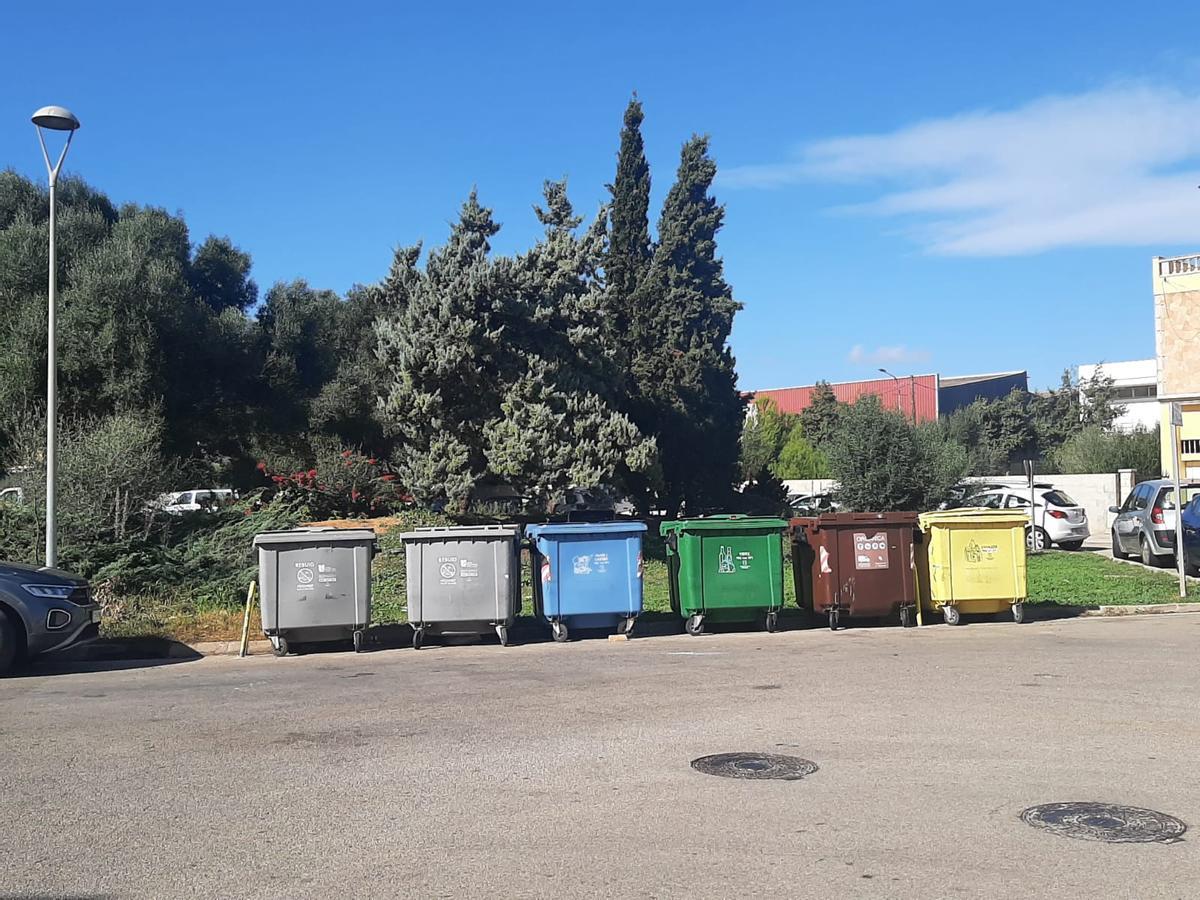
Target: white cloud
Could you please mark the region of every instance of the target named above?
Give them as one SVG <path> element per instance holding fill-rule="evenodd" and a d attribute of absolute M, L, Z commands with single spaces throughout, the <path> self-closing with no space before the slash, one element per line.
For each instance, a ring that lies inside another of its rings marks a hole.
<path fill-rule="evenodd" d="M 920 363 L 928 361 L 930 357 L 929 351 L 909 348 L 903 345 L 877 347 L 873 350 L 867 350 L 862 344 L 856 344 L 851 349 L 847 358 L 850 363 L 877 366 L 896 364 Z"/>
<path fill-rule="evenodd" d="M 933 253 L 975 256 L 1029 254 L 1062 247 L 1131 245 L 1140 246 L 1200 241 L 1200 95 L 1163 87 L 1119 85 L 1083 94 L 1045 97 L 1008 111 L 980 111 L 915 124 L 890 133 L 835 138 L 807 144 L 792 161 L 732 168 L 721 174 L 724 187 L 772 189 L 815 180 L 887 184 L 873 201 L 842 209 L 861 214 L 904 217 L 914 239 Z"/>

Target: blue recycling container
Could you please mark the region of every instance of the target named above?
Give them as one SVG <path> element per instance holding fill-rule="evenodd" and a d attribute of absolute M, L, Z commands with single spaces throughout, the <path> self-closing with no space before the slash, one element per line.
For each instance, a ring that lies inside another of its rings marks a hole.
<path fill-rule="evenodd" d="M 548 619 L 555 641 L 568 641 L 569 628 L 616 628 L 618 633 L 629 634 L 643 606 L 642 545 L 646 524 L 638 521 L 527 525 L 526 534 L 532 545 L 535 613 Z"/>

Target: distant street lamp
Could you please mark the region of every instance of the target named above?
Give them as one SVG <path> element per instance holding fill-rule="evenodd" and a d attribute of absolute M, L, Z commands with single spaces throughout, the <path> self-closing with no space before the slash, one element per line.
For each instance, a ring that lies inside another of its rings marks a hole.
<path fill-rule="evenodd" d="M 46 506 L 45 561 L 46 567 L 54 567 L 57 563 L 56 534 L 56 421 L 57 399 L 56 346 L 56 190 L 57 179 L 75 131 L 81 126 L 78 118 L 66 108 L 58 106 L 46 106 L 36 111 L 31 118 L 36 128 L 49 178 L 49 240 L 47 382 Z M 44 130 L 67 131 L 67 138 L 56 164 L 51 165 L 44 138 Z"/>
<path fill-rule="evenodd" d="M 917 422 L 917 416 L 915 398 L 915 378 L 911 373 L 908 377 L 910 384 L 910 408 L 912 420 L 914 424 Z M 897 388 L 898 408 L 902 408 L 900 401 L 900 379 L 895 375 L 882 367 L 877 370 L 889 376 L 896 382 Z"/>

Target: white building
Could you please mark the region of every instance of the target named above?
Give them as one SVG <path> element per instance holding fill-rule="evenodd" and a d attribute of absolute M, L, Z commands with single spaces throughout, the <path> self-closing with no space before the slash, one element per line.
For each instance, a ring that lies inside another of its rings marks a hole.
<path fill-rule="evenodd" d="M 1078 365 L 1078 376 L 1081 383 L 1087 381 L 1100 372 L 1114 381 L 1117 402 L 1127 409 L 1114 423 L 1114 429 L 1127 432 L 1134 430 L 1139 425 L 1151 431 L 1158 424 L 1161 415 L 1157 398 L 1158 394 L 1157 363 L 1155 359 Z"/>

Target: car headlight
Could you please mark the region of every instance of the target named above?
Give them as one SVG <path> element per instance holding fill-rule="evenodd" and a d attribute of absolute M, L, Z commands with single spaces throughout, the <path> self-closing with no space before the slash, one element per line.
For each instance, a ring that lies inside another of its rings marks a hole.
<path fill-rule="evenodd" d="M 24 584 L 22 587 L 26 592 L 34 596 L 45 599 L 64 600 L 68 600 L 75 587 L 70 585 Z"/>

